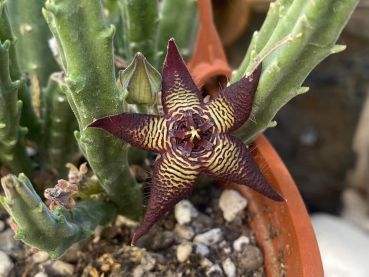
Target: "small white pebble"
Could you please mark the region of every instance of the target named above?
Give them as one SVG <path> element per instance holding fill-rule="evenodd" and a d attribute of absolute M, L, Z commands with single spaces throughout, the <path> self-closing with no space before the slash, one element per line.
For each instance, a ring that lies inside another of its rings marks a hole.
<path fill-rule="evenodd" d="M 0 234 L 0 250 L 1 250 L 8 254 L 12 252 L 13 250 L 18 248 L 19 243 L 14 239 L 14 232 L 11 228 L 7 228 L 2 232 Z"/>
<path fill-rule="evenodd" d="M 217 243 L 222 240 L 223 234 L 222 230 L 219 228 L 214 228 L 204 233 L 196 235 L 194 239 L 194 242 L 203 244 L 208 245 L 212 245 Z"/>
<path fill-rule="evenodd" d="M 225 273 L 227 277 L 236 277 L 236 267 L 235 265 L 230 258 L 227 258 L 227 259 L 223 261 L 222 266 Z"/>
<path fill-rule="evenodd" d="M 243 245 L 249 244 L 250 242 L 250 241 L 249 237 L 243 236 L 241 236 L 233 242 L 233 246 L 234 250 L 239 252 L 240 251 L 242 250 Z"/>
<path fill-rule="evenodd" d="M 221 267 L 217 264 L 216 264 L 212 266 L 206 271 L 206 276 L 223 276 Z"/>
<path fill-rule="evenodd" d="M 51 265 L 51 269 L 55 275 L 69 276 L 73 275 L 74 271 L 74 266 L 65 262 L 59 260 L 55 260 Z"/>
<path fill-rule="evenodd" d="M 227 255 L 231 253 L 231 248 L 229 247 L 225 247 L 224 249 L 223 247 L 223 252 Z"/>
<path fill-rule="evenodd" d="M 48 277 L 48 275 L 44 272 L 39 272 L 35 275 L 33 276 L 35 277 Z"/>
<path fill-rule="evenodd" d="M 196 249 L 195 251 L 196 253 L 201 255 L 205 257 L 206 256 L 207 256 L 210 252 L 209 248 L 206 245 L 199 243 L 197 244 L 196 245 Z"/>
<path fill-rule="evenodd" d="M 176 252 L 177 260 L 182 263 L 186 261 L 190 256 L 192 251 L 192 244 L 188 242 L 185 242 L 178 245 Z"/>
<path fill-rule="evenodd" d="M 156 259 L 148 253 L 146 252 L 141 259 L 141 265 L 144 270 L 148 272 L 155 268 L 156 263 Z"/>
<path fill-rule="evenodd" d="M 143 270 L 142 266 L 138 265 L 140 266 L 135 267 L 133 271 L 133 277 L 142 277 L 145 273 L 144 268 Z"/>
<path fill-rule="evenodd" d="M 213 264 L 209 259 L 208 259 L 204 257 L 200 260 L 200 263 L 201 267 L 205 268 L 209 268 L 214 265 Z"/>
<path fill-rule="evenodd" d="M 219 206 L 223 213 L 223 216 L 225 220 L 229 222 L 233 221 L 240 212 L 244 210 L 247 205 L 247 200 L 238 192 L 234 190 L 224 190 L 221 195 L 219 201 Z"/>
<path fill-rule="evenodd" d="M 180 224 L 186 224 L 192 221 L 191 220 L 191 219 L 198 216 L 198 212 L 191 202 L 187 200 L 183 200 L 176 204 L 174 211 L 176 220 Z"/>
<path fill-rule="evenodd" d="M 49 257 L 48 253 L 44 251 L 39 251 L 37 252 L 32 255 L 32 259 L 34 263 L 42 263 L 46 261 Z"/>
<path fill-rule="evenodd" d="M 218 244 L 219 246 L 227 256 L 229 254 L 231 253 L 231 248 L 229 246 L 227 241 L 224 240 L 222 241 Z"/>
<path fill-rule="evenodd" d="M 11 270 L 13 269 L 14 265 L 8 256 L 8 255 L 1 251 L 0 252 L 0 276 L 8 276 Z"/>
<path fill-rule="evenodd" d="M 176 224 L 174 231 L 177 236 L 182 239 L 189 240 L 191 240 L 195 234 L 193 229 L 192 227 L 178 224 Z"/>

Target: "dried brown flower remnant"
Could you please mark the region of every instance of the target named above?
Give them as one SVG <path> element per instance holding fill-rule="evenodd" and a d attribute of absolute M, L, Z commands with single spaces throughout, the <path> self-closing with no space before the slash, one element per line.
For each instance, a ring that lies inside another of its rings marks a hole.
<path fill-rule="evenodd" d="M 55 210 L 57 206 L 61 206 L 66 209 L 71 209 L 75 207 L 75 202 L 74 198 L 78 193 L 78 186 L 63 179 L 59 180 L 54 188 L 49 188 L 44 191 L 44 195 L 46 199 L 50 200 L 49 208 L 52 210 Z"/>
<path fill-rule="evenodd" d="M 69 170 L 68 177 L 69 182 L 76 184 L 80 183 L 86 176 L 88 172 L 88 170 L 87 163 L 82 163 L 78 169 L 75 165 L 74 165 L 70 163 L 67 163 L 66 166 Z"/>

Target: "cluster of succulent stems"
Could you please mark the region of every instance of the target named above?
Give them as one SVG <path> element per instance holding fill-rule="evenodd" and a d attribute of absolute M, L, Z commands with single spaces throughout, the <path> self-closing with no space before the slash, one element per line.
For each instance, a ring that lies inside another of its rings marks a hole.
<path fill-rule="evenodd" d="M 12 217 L 16 238 L 34 247 L 46 251 L 55 259 L 74 243 L 90 236 L 97 225 L 110 224 L 118 213 L 135 220 L 141 220 L 144 213 L 143 184 L 137 182 L 130 170 L 131 156 L 139 163 L 146 158 L 146 152 L 132 147 L 125 141 L 99 128 L 89 128 L 97 119 L 129 112 L 140 112 L 153 116 L 162 115 L 162 110 L 169 110 L 158 99 L 158 93 L 165 91 L 161 74 L 168 40 L 173 36 L 185 61 L 191 56 L 198 24 L 196 0 L 171 1 L 131 0 L 80 0 L 77 5 L 74 0 L 0 0 L 0 164 L 3 172 L 11 173 L 2 178 L 1 182 L 4 193 L 0 195 L 0 202 Z M 233 134 L 246 144 L 267 128 L 275 125 L 273 118 L 280 108 L 294 97 L 307 91 L 302 85 L 308 74 L 325 58 L 331 54 L 344 50 L 344 46 L 336 45 L 337 39 L 359 0 L 278 0 L 271 3 L 267 16 L 260 30 L 255 32 L 241 64 L 233 73 L 230 84 L 235 84 L 254 72 L 262 58 L 262 70 L 248 118 Z M 169 135 L 191 159 L 195 153 L 215 148 L 213 133 L 216 128 L 205 119 L 196 119 L 196 113 Z M 79 163 L 82 159 L 88 162 L 90 173 L 77 182 L 67 177 L 72 170 L 65 167 L 66 163 Z M 125 62 L 125 70 L 118 74 L 116 62 L 119 57 Z M 45 200 L 42 192 L 49 187 Z M 46 200 L 52 203 L 52 210 L 47 206 Z"/>

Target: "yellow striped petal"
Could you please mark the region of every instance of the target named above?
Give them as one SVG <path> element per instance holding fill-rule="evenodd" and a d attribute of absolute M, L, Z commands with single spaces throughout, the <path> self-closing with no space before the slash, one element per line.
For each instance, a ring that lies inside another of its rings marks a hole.
<path fill-rule="evenodd" d="M 160 219 L 165 213 L 171 209 L 181 200 L 188 197 L 192 193 L 193 187 L 199 175 L 199 165 L 194 165 L 185 158 L 177 155 L 173 152 L 167 152 L 160 157 L 155 163 L 150 192 L 150 196 L 145 216 L 141 224 L 136 231 L 132 240 L 132 246 L 136 243 L 138 239 L 150 229 L 152 225 Z"/>
<path fill-rule="evenodd" d="M 129 143 L 136 147 L 142 148 L 149 151 L 158 152 L 164 152 L 169 146 L 168 123 L 166 119 L 162 117 L 151 115 L 123 113 L 122 114 L 105 117 L 97 120 L 90 125 L 90 127 L 101 128 Z"/>

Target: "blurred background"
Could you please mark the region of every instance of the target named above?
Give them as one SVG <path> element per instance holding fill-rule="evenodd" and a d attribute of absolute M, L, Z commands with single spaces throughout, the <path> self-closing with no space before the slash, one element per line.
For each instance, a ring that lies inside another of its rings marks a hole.
<path fill-rule="evenodd" d="M 326 276 L 369 276 L 369 268 L 367 264 L 369 257 L 369 0 L 361 0 L 349 23 L 344 30 L 338 42 L 347 46 L 346 51 L 328 57 L 311 73 L 305 82 L 305 86 L 310 86 L 310 93 L 294 98 L 276 115 L 277 127 L 268 130 L 266 134 L 287 166 L 296 182 L 312 218 L 313 224 L 317 235 L 325 270 Z M 227 56 L 233 68 L 238 66 L 244 55 L 244 50 L 250 41 L 253 31 L 259 29 L 265 17 L 270 0 L 238 0 L 230 1 L 214 0 L 216 23 L 226 49 Z"/>

